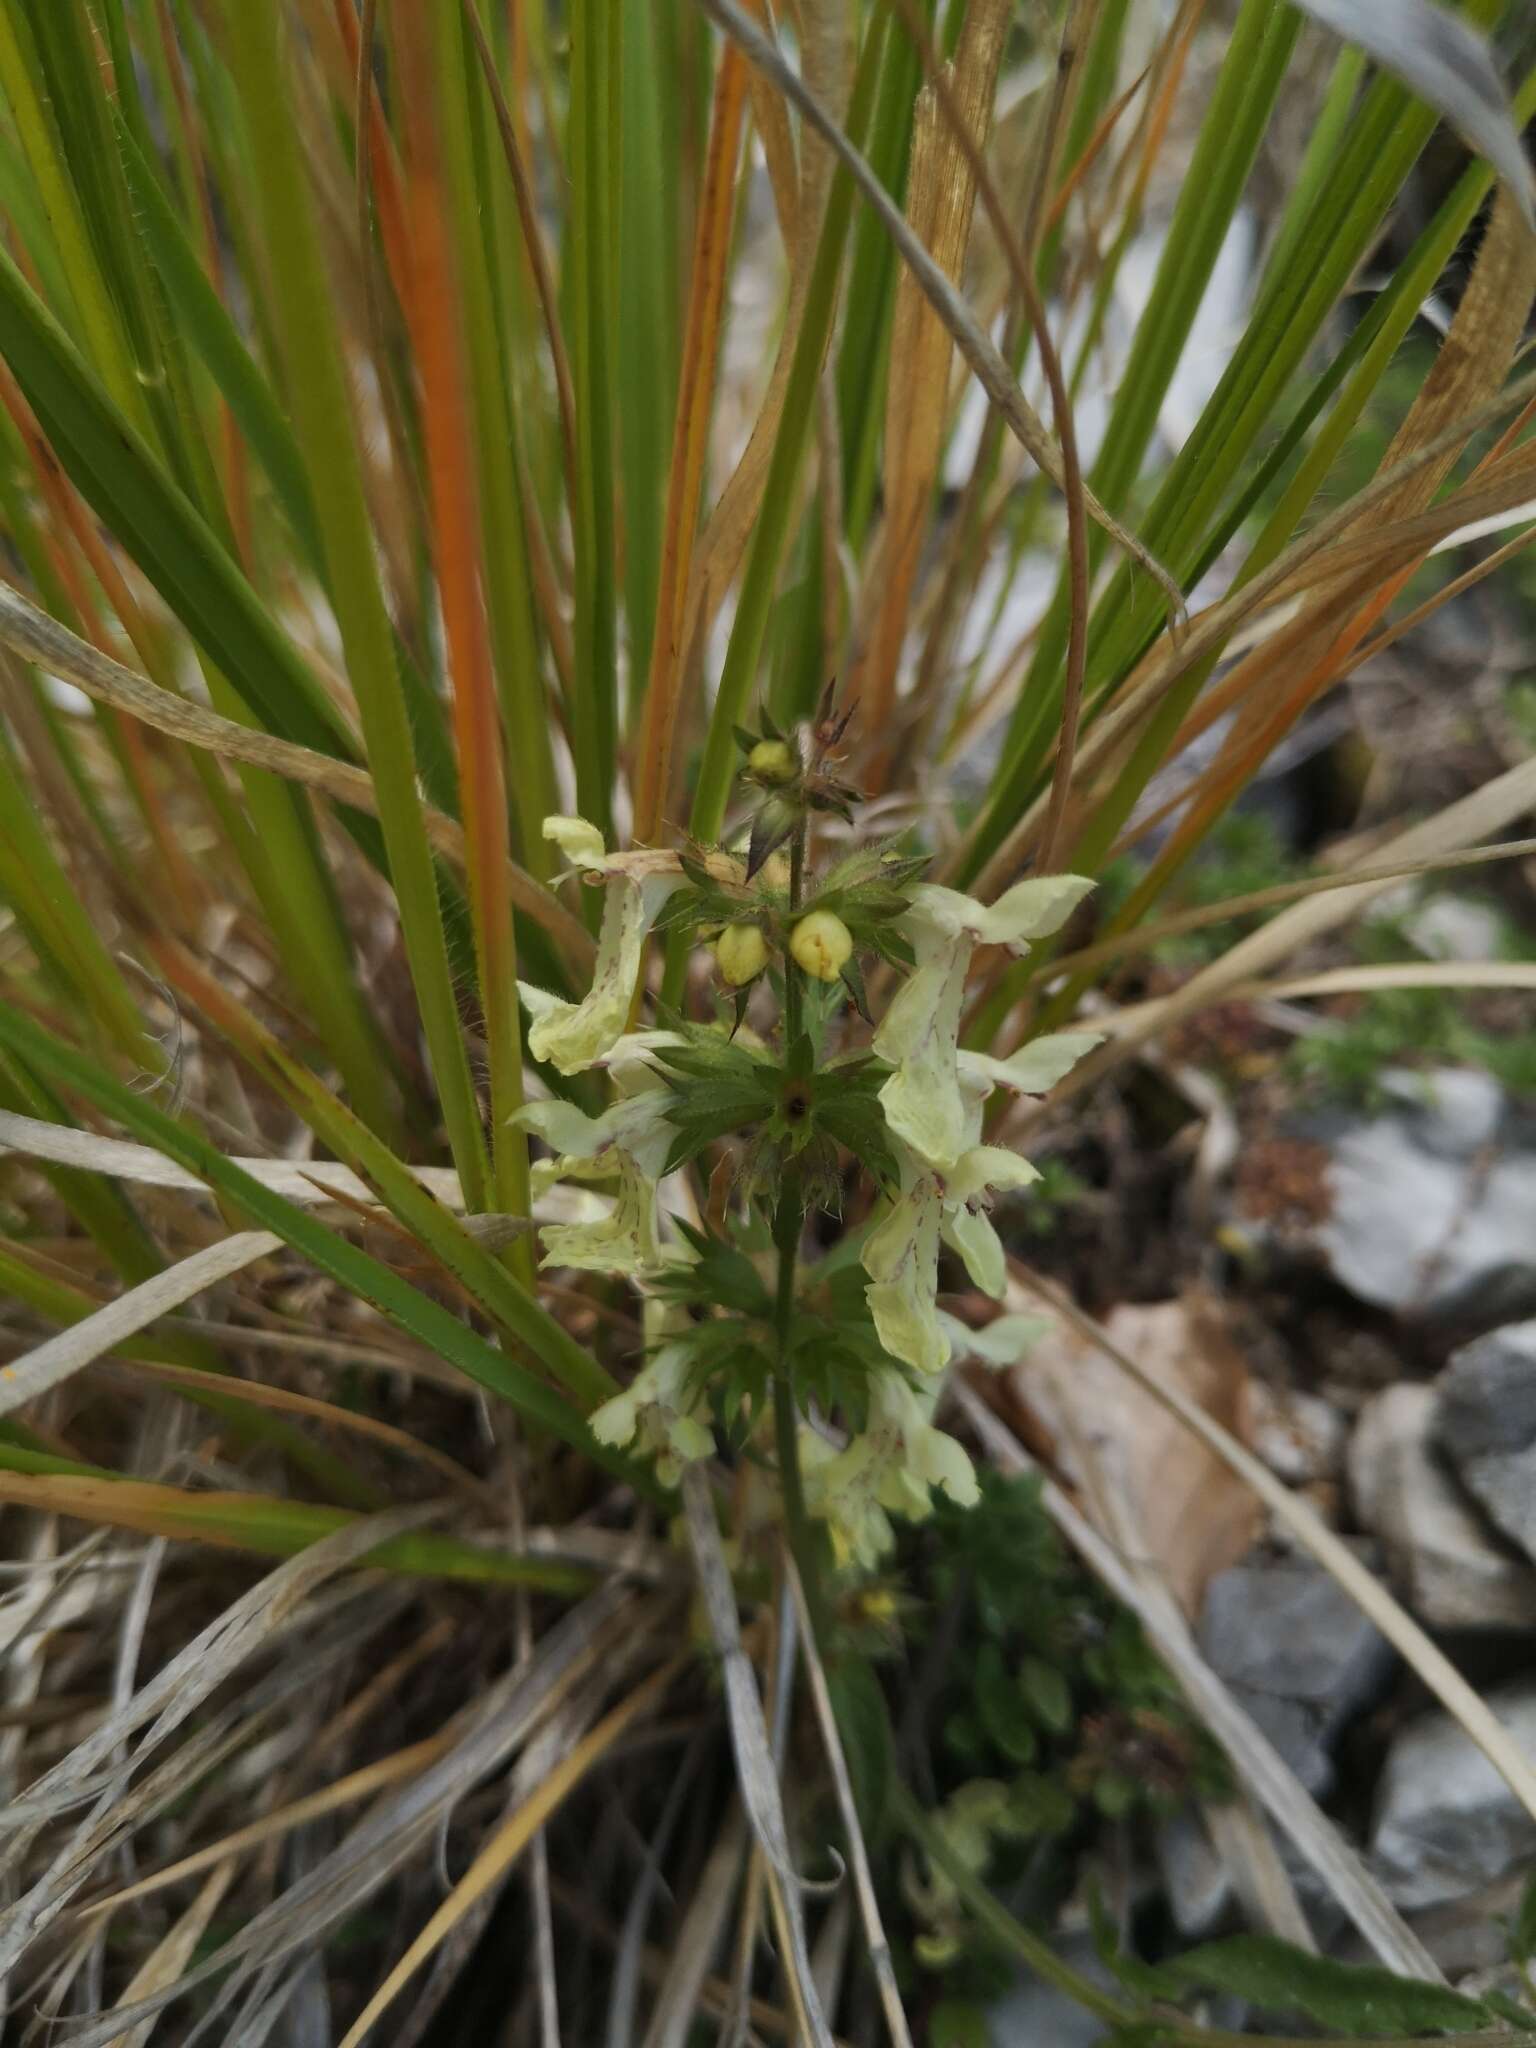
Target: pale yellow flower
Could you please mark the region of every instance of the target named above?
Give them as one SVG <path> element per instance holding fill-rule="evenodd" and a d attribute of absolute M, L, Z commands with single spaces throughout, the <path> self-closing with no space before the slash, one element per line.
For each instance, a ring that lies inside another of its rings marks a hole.
<path fill-rule="evenodd" d="M 879 1374 L 871 1384 L 868 1426 L 839 1453 L 810 1429 L 802 1433 L 802 1456 L 807 1504 L 813 1514 L 826 1521 L 838 1561 L 872 1570 L 892 1545 L 891 1514 L 918 1521 L 931 1512 L 933 1489 L 938 1488 L 959 1505 L 972 1506 L 980 1495 L 975 1474 L 962 1445 L 931 1422 L 939 1386 L 914 1389 L 901 1374 Z"/>
<path fill-rule="evenodd" d="M 625 1031 L 640 971 L 646 936 L 669 895 L 686 881 L 675 855 L 644 850 L 626 854 L 606 854 L 597 828 L 580 818 L 552 817 L 544 820 L 543 836 L 559 846 L 576 868 L 605 876 L 605 901 L 592 986 L 579 1004 L 521 982 L 519 992 L 531 1020 L 527 1041 L 531 1055 L 570 1076 L 596 1064 Z"/>
<path fill-rule="evenodd" d="M 948 1242 L 962 1260 L 975 1285 L 997 1299 L 1006 1287 L 1006 1255 L 988 1213 L 990 1194 L 1026 1186 L 1039 1175 L 1026 1159 L 1006 1149 L 972 1144 L 948 1173 L 940 1174 L 900 1147 L 901 1188 L 892 1208 L 866 1239 L 861 1261 L 871 1280 L 865 1294 L 882 1348 L 924 1374 L 940 1373 L 951 1357 L 950 1335 L 936 1305 L 940 1241 Z M 980 1124 L 973 1094 L 967 1132 Z"/>
<path fill-rule="evenodd" d="M 899 928 L 914 949 L 914 971 L 894 999 L 874 1037 L 874 1050 L 896 1068 L 879 1095 L 891 1130 L 921 1159 L 941 1171 L 953 1166 L 965 1147 L 969 1116 L 961 1086 L 958 1039 L 965 984 L 972 954 L 978 944 L 1002 944 L 1015 951 L 1027 950 L 1027 940 L 1055 931 L 1093 884 L 1080 877 L 1056 876 L 1018 883 L 989 908 L 954 890 L 926 884 L 917 886 Z"/>
<path fill-rule="evenodd" d="M 675 1342 L 664 1345 L 652 1355 L 628 1389 L 601 1405 L 588 1419 L 597 1441 L 616 1447 L 632 1445 L 638 1454 L 655 1458 L 658 1478 L 666 1485 L 675 1485 L 684 1466 L 711 1455 L 714 1439 L 701 1417 L 707 1410 L 699 1388 L 689 1385 L 687 1347 Z"/>
<path fill-rule="evenodd" d="M 660 1238 L 658 1187 L 674 1133 L 667 1119 L 669 1092 L 654 1069 L 649 1069 L 652 1084 L 623 1095 L 600 1116 L 592 1119 L 571 1103 L 553 1099 L 526 1105 L 512 1119 L 545 1140 L 558 1156 L 534 1167 L 535 1190 L 556 1179 L 613 1180 L 617 1183 L 611 1210 L 594 1222 L 544 1225 L 541 1233 L 544 1253 L 541 1265 L 641 1276 L 668 1256 Z M 627 1078 L 638 1083 L 642 1073 L 638 1069 Z"/>

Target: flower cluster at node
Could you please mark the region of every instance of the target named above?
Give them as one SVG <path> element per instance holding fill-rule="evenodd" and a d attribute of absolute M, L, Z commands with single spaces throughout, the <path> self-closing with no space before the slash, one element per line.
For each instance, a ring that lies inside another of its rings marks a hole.
<path fill-rule="evenodd" d="M 806 815 L 817 808 L 851 816 L 852 795 L 822 767 L 824 752 L 772 731 L 740 735 L 759 805 L 745 857 L 707 851 L 610 853 L 585 820 L 548 819 L 544 833 L 605 896 L 593 985 L 578 1002 L 523 985 L 530 1053 L 562 1079 L 604 1072 L 611 1100 L 599 1112 L 557 1094 L 525 1106 L 517 1120 L 550 1151 L 533 1169 L 536 1195 L 561 1180 L 586 1186 L 591 1213 L 542 1226 L 543 1266 L 620 1275 L 640 1292 L 645 1358 L 629 1387 L 590 1418 L 597 1438 L 653 1460 L 665 1483 L 726 1439 L 742 1445 L 755 1434 L 770 1391 L 793 1388 L 808 1511 L 824 1523 L 839 1561 L 869 1569 L 892 1542 L 890 1518 L 926 1515 L 935 1489 L 962 1504 L 975 1499 L 976 1480 L 963 1447 L 934 1423 L 945 1367 L 963 1350 L 999 1357 L 1018 1337 L 1015 1317 L 978 1337 L 939 1309 L 940 1261 L 946 1246 L 985 1295 L 1004 1295 L 1006 1256 L 989 1212 L 993 1198 L 1037 1178 L 1027 1160 L 983 1139 L 992 1092 L 1044 1095 L 1098 1040 L 1078 1031 L 1040 1037 L 1006 1059 L 961 1049 L 962 1010 L 975 949 L 994 945 L 1017 954 L 1061 927 L 1091 885 L 1072 875 L 1021 881 L 990 906 L 922 880 L 923 859 L 883 849 L 848 852 L 818 873 L 805 858 Z M 722 1015 L 707 1026 L 664 1010 L 657 1029 L 633 1031 L 647 941 L 652 934 L 673 946 L 709 944 Z M 836 1210 L 862 1169 L 874 1178 L 882 1199 L 857 1241 L 810 1259 L 800 1249 L 807 1208 Z M 702 1227 L 671 1217 L 661 1184 L 697 1160 L 711 1220 Z M 864 991 L 867 965 L 887 998 L 877 1024 Z"/>

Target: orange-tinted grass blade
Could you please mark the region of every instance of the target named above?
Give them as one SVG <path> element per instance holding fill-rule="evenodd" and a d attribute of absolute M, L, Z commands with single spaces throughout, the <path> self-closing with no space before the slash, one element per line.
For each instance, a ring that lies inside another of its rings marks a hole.
<path fill-rule="evenodd" d="M 682 377 L 667 489 L 659 597 L 644 713 L 637 752 L 634 839 L 641 844 L 654 844 L 661 831 L 669 784 L 682 677 L 682 632 L 712 408 L 721 319 L 729 266 L 733 209 L 747 79 L 746 62 L 734 43 L 723 48 L 717 74 L 704 185 L 698 212 L 683 353 Z"/>

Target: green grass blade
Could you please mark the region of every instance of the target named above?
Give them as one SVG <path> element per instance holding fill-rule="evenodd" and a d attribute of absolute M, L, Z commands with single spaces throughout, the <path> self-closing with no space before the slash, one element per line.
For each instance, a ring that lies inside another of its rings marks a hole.
<path fill-rule="evenodd" d="M 441 125 L 451 216 L 456 239 L 464 327 L 472 388 L 483 561 L 496 566 L 484 589 L 509 767 L 508 785 L 518 860 L 543 880 L 553 871 L 552 848 L 542 835 L 542 820 L 559 808 L 551 743 L 551 719 L 534 610 L 532 578 L 517 469 L 517 427 L 506 367 L 515 360 L 504 258 L 510 235 L 508 181 L 491 146 L 481 69 L 456 12 L 441 22 L 452 70 L 444 89 L 464 95 L 464 119 L 446 118 Z"/>
<path fill-rule="evenodd" d="M 470 1205 L 484 1207 L 488 1190 L 488 1166 L 479 1113 L 458 1018 L 434 867 L 425 829 L 410 728 L 376 562 L 345 373 L 298 143 L 275 10 L 237 6 L 229 12 L 232 46 L 251 134 L 264 166 L 259 192 L 273 292 L 272 316 L 284 350 L 290 408 L 310 462 L 311 485 L 341 637 L 360 715 L 400 912 L 401 926 L 456 1165 Z"/>
<path fill-rule="evenodd" d="M 614 62 L 620 38 L 619 0 L 574 0 L 570 10 L 570 108 L 565 152 L 571 185 L 571 208 L 565 239 L 569 298 L 573 311 L 571 359 L 577 411 L 577 503 L 571 508 L 575 543 L 574 688 L 571 717 L 579 813 L 612 837 L 612 790 L 617 747 L 617 640 L 616 635 L 613 400 L 615 137 L 613 115 Z"/>
<path fill-rule="evenodd" d="M 593 1408 L 617 1391 L 616 1383 L 538 1304 L 510 1272 L 475 1240 L 459 1219 L 435 1200 L 403 1163 L 242 1008 L 189 962 L 167 962 L 168 971 L 272 1087 L 290 1102 L 330 1149 L 353 1164 L 375 1187 L 397 1218 L 459 1279 L 491 1317 L 528 1350 L 582 1403 Z"/>
<path fill-rule="evenodd" d="M 272 1231 L 345 1289 L 374 1305 L 397 1326 L 507 1402 L 521 1415 L 654 1498 L 656 1485 L 620 1455 L 595 1441 L 579 1412 L 532 1373 L 512 1361 L 410 1283 L 293 1204 L 269 1191 L 200 1137 L 119 1084 L 83 1055 L 58 1041 L 12 1007 L 0 1003 L 0 1043 L 64 1088 L 76 1091 L 128 1130 L 196 1175 L 258 1225 Z"/>
<path fill-rule="evenodd" d="M 80 901 L 43 828 L 20 775 L 4 730 L 0 727 L 0 896 L 10 905 L 34 949 L 63 994 L 74 997 L 84 1015 L 92 1019 L 104 1043 L 113 1044 L 142 1069 L 157 1070 L 162 1058 L 145 1033 L 138 1005 Z"/>
<path fill-rule="evenodd" d="M 635 725 L 643 702 L 660 585 L 663 515 L 679 370 L 675 165 L 675 85 L 662 60 L 663 11 L 651 0 L 620 0 L 622 118 L 619 154 L 619 257 L 617 321 L 625 343 L 616 353 L 614 380 L 624 505 L 624 579 L 629 678 L 629 719 Z"/>
<path fill-rule="evenodd" d="M 325 560 L 308 477 L 298 443 L 279 402 L 252 357 L 211 282 L 156 173 L 119 114 L 117 140 L 144 243 L 178 321 L 224 397 L 269 480 L 311 568 L 323 574 Z"/>
<path fill-rule="evenodd" d="M 71 1461 L 12 1441 L 15 1431 L 0 1439 L 0 1472 L 15 1474 L 20 1483 L 8 1487 L 0 1480 L 0 1496 L 46 1511 L 272 1557 L 294 1556 L 319 1539 L 352 1525 L 359 1518 L 345 1509 L 256 1494 L 205 1492 L 144 1483 L 102 1467 Z M 415 1577 L 444 1578 L 461 1582 L 525 1586 L 574 1597 L 590 1590 L 593 1575 L 583 1567 L 543 1558 L 515 1556 L 427 1530 L 390 1537 L 359 1561 L 359 1566 Z M 89 1493 L 63 1482 L 93 1482 Z"/>
<path fill-rule="evenodd" d="M 840 164 L 833 178 L 760 509 L 744 571 L 731 636 L 710 721 L 691 812 L 690 833 L 703 844 L 719 839 L 736 763 L 735 728 L 744 717 L 761 662 L 764 640 L 797 497 L 797 484 L 816 413 L 816 390 L 836 308 L 840 274 L 851 221 L 854 187 L 846 170 Z M 861 145 L 868 122 L 885 38 L 886 12 L 873 16 L 861 56 L 846 125 L 850 138 Z"/>

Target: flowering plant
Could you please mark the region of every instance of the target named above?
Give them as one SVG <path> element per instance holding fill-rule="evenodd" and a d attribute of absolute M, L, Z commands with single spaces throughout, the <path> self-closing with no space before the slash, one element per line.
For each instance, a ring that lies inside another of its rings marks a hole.
<path fill-rule="evenodd" d="M 961 1049 L 962 1004 L 973 952 L 985 944 L 1021 951 L 1062 924 L 1091 885 L 1072 875 L 1023 880 L 990 906 L 921 879 L 926 862 L 889 848 L 855 847 L 818 872 L 809 861 L 809 824 L 818 810 L 853 820 L 854 795 L 827 771 L 839 728 L 825 721 L 806 735 L 740 733 L 755 806 L 745 851 L 609 853 L 584 820 L 554 817 L 544 831 L 605 894 L 594 984 L 578 1004 L 524 987 L 531 1051 L 563 1077 L 605 1071 L 613 1099 L 597 1116 L 558 1096 L 523 1108 L 520 1121 L 551 1148 L 535 1182 L 570 1177 L 612 1189 L 600 1220 L 546 1226 L 542 1264 L 608 1272 L 630 1281 L 642 1297 L 646 1359 L 632 1384 L 590 1418 L 597 1437 L 653 1458 L 665 1482 L 714 1450 L 717 1429 L 742 1448 L 753 1444 L 771 1400 L 779 1482 L 797 1549 L 823 1524 L 839 1563 L 872 1568 L 892 1543 L 890 1516 L 923 1517 L 936 1489 L 961 1504 L 977 1497 L 966 1451 L 934 1422 L 945 1369 L 957 1352 L 986 1346 L 938 1306 L 941 1252 L 948 1246 L 983 1293 L 1003 1295 L 1006 1257 L 988 1211 L 993 1197 L 1037 1178 L 1028 1161 L 983 1139 L 993 1092 L 1042 1095 L 1098 1040 L 1078 1032 L 1040 1037 L 1006 1061 Z M 720 1014 L 707 1025 L 665 1012 L 657 1029 L 631 1031 L 647 939 L 712 944 Z M 812 1259 L 805 1256 L 808 1218 L 840 1211 L 853 1166 L 869 1174 L 878 1195 L 874 1210 Z M 660 1192 L 666 1176 L 710 1156 L 704 1217 L 669 1214 Z M 865 971 L 891 994 L 874 1022 Z"/>

